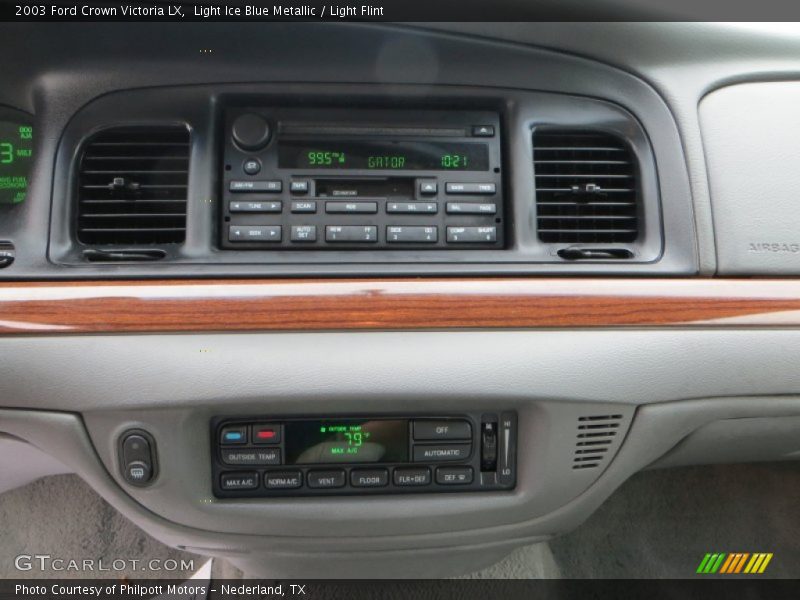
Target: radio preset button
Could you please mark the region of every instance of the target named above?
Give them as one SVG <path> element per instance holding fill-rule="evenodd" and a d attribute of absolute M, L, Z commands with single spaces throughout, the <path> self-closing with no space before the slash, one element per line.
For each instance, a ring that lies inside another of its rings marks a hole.
<path fill-rule="evenodd" d="M 326 202 L 326 213 L 357 213 L 361 214 L 368 213 L 377 213 L 378 208 L 376 202 L 330 202 Z"/>
<path fill-rule="evenodd" d="M 437 213 L 438 209 L 438 203 L 414 202 L 391 202 L 386 204 L 386 213 L 401 213 L 410 214 L 414 213 L 433 214 Z"/>
<path fill-rule="evenodd" d="M 419 193 L 422 195 L 435 195 L 438 191 L 438 184 L 435 180 L 431 181 L 427 180 L 421 180 L 418 184 Z"/>
<path fill-rule="evenodd" d="M 377 241 L 377 226 L 342 226 L 330 225 L 326 227 L 325 239 L 328 242 L 372 243 Z"/>
<path fill-rule="evenodd" d="M 413 456 L 414 462 L 440 462 L 466 460 L 469 456 L 471 451 L 471 444 L 442 444 L 438 445 L 415 445 L 413 449 Z"/>
<path fill-rule="evenodd" d="M 496 193 L 496 183 L 458 183 L 448 182 L 446 185 L 446 193 L 453 195 L 492 195 Z"/>
<path fill-rule="evenodd" d="M 314 201 L 293 201 L 291 204 L 291 213 L 316 213 L 317 207 L 317 203 Z"/>
<path fill-rule="evenodd" d="M 264 486 L 268 489 L 289 489 L 301 487 L 302 483 L 302 475 L 300 471 L 287 471 L 283 472 L 267 472 L 264 476 Z"/>
<path fill-rule="evenodd" d="M 308 193 L 309 189 L 309 182 L 306 180 L 292 180 L 290 183 L 290 189 L 291 193 L 296 194 L 304 194 Z"/>
<path fill-rule="evenodd" d="M 238 212 L 272 213 L 278 213 L 282 212 L 282 201 L 236 201 L 232 200 L 229 204 L 229 210 L 231 213 Z"/>
<path fill-rule="evenodd" d="M 230 182 L 229 188 L 231 192 L 240 193 L 279 193 L 283 190 L 282 181 L 278 180 L 262 180 L 258 181 L 248 180 L 237 180 Z"/>
<path fill-rule="evenodd" d="M 223 473 L 221 476 L 221 488 L 224 490 L 247 490 L 256 489 L 258 486 L 258 474 L 254 472 L 246 472 L 242 473 Z"/>
<path fill-rule="evenodd" d="M 307 483 L 308 487 L 317 489 L 334 488 L 339 488 L 344 486 L 346 482 L 346 473 L 342 470 L 334 470 L 330 471 L 310 471 L 307 475 Z"/>
<path fill-rule="evenodd" d="M 228 465 L 241 466 L 272 465 L 281 465 L 281 453 L 279 448 L 257 448 L 253 449 L 227 448 L 223 448 L 221 453 L 223 462 Z"/>
<path fill-rule="evenodd" d="M 282 226 L 241 226 L 231 225 L 229 229 L 229 241 L 234 242 L 280 242 L 282 238 Z"/>
<path fill-rule="evenodd" d="M 362 470 L 355 470 L 351 471 L 351 485 L 354 487 L 383 487 L 388 485 L 388 471 L 385 469 L 364 469 Z"/>
<path fill-rule="evenodd" d="M 493 203 L 464 203 L 448 202 L 446 206 L 446 212 L 449 214 L 487 214 L 494 215 L 497 211 L 497 206 Z"/>
<path fill-rule="evenodd" d="M 232 426 L 227 426 L 222 428 L 220 435 L 220 443 L 223 445 L 241 445 L 246 444 L 248 439 L 247 432 L 247 427 L 243 425 L 236 425 Z"/>
<path fill-rule="evenodd" d="M 248 175 L 255 175 L 259 173 L 261 169 L 261 162 L 256 158 L 249 158 L 244 161 L 242 168 L 244 172 Z"/>
<path fill-rule="evenodd" d="M 491 243 L 496 242 L 497 230 L 495 226 L 477 227 L 452 227 L 447 227 L 447 243 Z"/>
<path fill-rule="evenodd" d="M 290 240 L 293 242 L 316 242 L 316 226 L 291 226 L 291 235 Z"/>
<path fill-rule="evenodd" d="M 400 486 L 421 486 L 431 484 L 431 474 L 430 469 L 426 468 L 396 468 L 394 471 L 393 477 L 395 485 Z"/>
<path fill-rule="evenodd" d="M 435 441 L 442 440 L 472 440 L 472 430 L 469 422 L 461 420 L 415 420 L 413 423 L 413 435 L 415 440 Z"/>
<path fill-rule="evenodd" d="M 436 471 L 436 483 L 443 485 L 466 485 L 472 483 L 473 479 L 473 467 L 465 466 L 463 467 L 439 467 Z"/>
<path fill-rule="evenodd" d="M 388 226 L 386 232 L 386 239 L 387 243 L 436 243 L 438 240 L 438 228 L 433 226 Z"/>

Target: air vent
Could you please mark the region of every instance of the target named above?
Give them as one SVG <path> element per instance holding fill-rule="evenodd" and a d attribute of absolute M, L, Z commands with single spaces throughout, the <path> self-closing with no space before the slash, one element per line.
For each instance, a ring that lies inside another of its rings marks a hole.
<path fill-rule="evenodd" d="M 616 448 L 617 439 L 622 423 L 623 416 L 618 414 L 608 415 L 584 416 L 578 418 L 578 430 L 573 460 L 573 469 L 591 469 L 598 468 L 613 454 L 612 450 Z"/>
<path fill-rule="evenodd" d="M 79 175 L 77 234 L 79 242 L 89 245 L 152 245 L 181 243 L 185 240 L 189 153 L 189 132 L 183 127 L 126 127 L 105 130 L 92 137 L 86 145 L 81 159 Z"/>
<path fill-rule="evenodd" d="M 538 237 L 542 241 L 548 243 L 631 243 L 638 237 L 638 207 L 637 164 L 631 150 L 622 139 L 606 133 L 586 131 L 537 129 L 533 134 Z"/>

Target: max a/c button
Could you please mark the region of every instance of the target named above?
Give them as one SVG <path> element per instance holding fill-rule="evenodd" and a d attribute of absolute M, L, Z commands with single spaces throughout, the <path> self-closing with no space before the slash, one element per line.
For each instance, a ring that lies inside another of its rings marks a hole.
<path fill-rule="evenodd" d="M 226 473 L 221 475 L 221 488 L 224 490 L 243 490 L 256 489 L 258 486 L 258 474 L 254 472 L 242 472 L 238 473 Z"/>

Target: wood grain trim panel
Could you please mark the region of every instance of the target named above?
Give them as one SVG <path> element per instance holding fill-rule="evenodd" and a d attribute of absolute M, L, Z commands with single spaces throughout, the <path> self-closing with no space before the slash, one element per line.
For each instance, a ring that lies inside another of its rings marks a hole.
<path fill-rule="evenodd" d="M 800 326 L 800 280 L 644 279 L 489 279 L 267 280 L 200 280 L 7 283 L 0 285 L 0 335 L 179 332 L 466 329 L 475 328 L 721 327 Z"/>

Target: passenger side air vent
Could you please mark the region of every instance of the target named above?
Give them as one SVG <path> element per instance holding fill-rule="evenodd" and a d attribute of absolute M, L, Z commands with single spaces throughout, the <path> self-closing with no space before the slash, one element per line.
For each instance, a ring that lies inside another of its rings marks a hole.
<path fill-rule="evenodd" d="M 544 243 L 595 244 L 628 243 L 636 241 L 639 231 L 639 209 L 638 166 L 632 151 L 622 139 L 607 133 L 594 131 L 537 129 L 533 136 L 538 238 Z M 586 256 L 586 258 L 628 258 L 628 256 Z M 578 256 L 561 256 L 565 258 L 581 258 Z"/>
<path fill-rule="evenodd" d="M 622 424 L 623 416 L 618 414 L 610 415 L 583 416 L 578 418 L 578 431 L 573 460 L 573 469 L 591 469 L 600 467 L 613 455 L 619 442 L 617 438 Z"/>
<path fill-rule="evenodd" d="M 77 237 L 81 243 L 89 245 L 150 245 L 182 243 L 185 239 L 190 142 L 188 129 L 182 127 L 121 127 L 102 131 L 91 138 L 85 146 L 80 163 L 78 181 Z"/>

